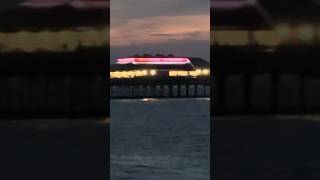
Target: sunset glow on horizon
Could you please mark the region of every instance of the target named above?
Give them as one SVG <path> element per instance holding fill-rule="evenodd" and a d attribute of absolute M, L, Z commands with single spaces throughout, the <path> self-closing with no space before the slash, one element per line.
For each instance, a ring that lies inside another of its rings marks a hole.
<path fill-rule="evenodd" d="M 144 44 L 164 43 L 169 41 L 190 40 L 206 40 L 210 39 L 210 24 L 207 22 L 210 22 L 210 16 L 206 14 L 197 14 L 197 15 L 163 16 L 148 17 L 141 19 L 131 19 L 121 23 L 111 20 L 111 26 L 110 37 L 112 46 L 126 46 Z"/>

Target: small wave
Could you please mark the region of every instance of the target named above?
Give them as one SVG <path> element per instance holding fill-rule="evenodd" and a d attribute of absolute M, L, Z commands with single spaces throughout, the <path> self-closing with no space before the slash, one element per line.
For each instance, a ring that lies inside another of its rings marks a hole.
<path fill-rule="evenodd" d="M 211 98 L 196 98 L 194 99 L 201 100 L 210 101 Z"/>
<path fill-rule="evenodd" d="M 160 100 L 161 99 L 153 98 L 144 98 L 140 100 L 142 101 L 140 102 L 159 102 Z"/>
<path fill-rule="evenodd" d="M 174 156 L 153 156 L 149 157 L 141 156 L 131 156 L 121 157 L 111 156 L 111 165 L 112 173 L 114 177 L 136 177 L 133 179 L 141 179 L 140 175 L 138 174 L 142 174 L 147 177 L 142 178 L 146 180 L 149 179 L 154 179 L 159 176 L 168 177 L 165 179 L 180 179 L 180 178 L 188 180 L 201 179 L 208 179 L 209 175 L 209 170 L 205 163 L 201 163 L 191 159 L 172 157 Z"/>

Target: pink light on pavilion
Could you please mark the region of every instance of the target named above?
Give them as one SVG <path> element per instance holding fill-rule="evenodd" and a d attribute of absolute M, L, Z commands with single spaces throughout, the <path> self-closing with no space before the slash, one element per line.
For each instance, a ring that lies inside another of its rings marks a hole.
<path fill-rule="evenodd" d="M 123 58 L 121 59 L 117 59 L 117 64 L 141 64 L 158 65 L 179 65 L 188 64 L 190 63 L 190 59 L 186 58 Z"/>

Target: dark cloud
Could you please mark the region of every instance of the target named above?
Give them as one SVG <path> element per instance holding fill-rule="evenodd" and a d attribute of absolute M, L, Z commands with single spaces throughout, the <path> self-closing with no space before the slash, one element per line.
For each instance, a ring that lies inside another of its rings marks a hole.
<path fill-rule="evenodd" d="M 150 36 L 155 36 L 168 37 L 175 36 L 176 34 L 162 33 L 152 33 L 154 34 L 150 34 Z"/>
<path fill-rule="evenodd" d="M 153 36 L 164 37 L 170 38 L 179 36 L 183 36 L 187 38 L 188 37 L 194 37 L 201 36 L 203 32 L 201 31 L 193 31 L 195 32 L 185 33 L 153 33 L 149 34 L 149 36 Z"/>

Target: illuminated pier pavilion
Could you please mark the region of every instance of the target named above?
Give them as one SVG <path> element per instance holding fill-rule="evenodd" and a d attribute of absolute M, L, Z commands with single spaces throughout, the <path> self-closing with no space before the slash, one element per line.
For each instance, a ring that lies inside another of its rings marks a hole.
<path fill-rule="evenodd" d="M 0 12 L 0 84 L 1 88 L 0 99 L 0 115 L 8 117 L 19 116 L 23 117 L 36 116 L 44 117 L 45 116 L 73 116 L 95 116 L 104 117 L 108 116 L 106 109 L 106 105 L 108 100 L 105 94 L 107 87 L 105 66 L 108 62 L 109 38 L 109 1 L 99 0 L 92 0 L 72 1 L 52 4 L 52 1 L 34 1 L 30 0 L 25 2 L 14 8 Z"/>
<path fill-rule="evenodd" d="M 137 56 L 126 58 L 117 59 L 117 63 L 110 66 L 110 70 L 111 92 L 110 91 L 111 98 L 117 99 L 128 98 L 177 98 L 200 97 L 210 97 L 210 85 L 209 81 L 210 73 L 210 66 L 209 62 L 199 58 L 176 57 L 172 56 Z"/>
<path fill-rule="evenodd" d="M 319 71 L 320 63 L 318 59 L 319 55 L 319 23 L 320 25 L 319 13 L 320 5 L 312 1 L 301 1 L 297 0 L 289 1 L 273 1 L 263 0 L 259 1 L 247 0 L 238 0 L 234 1 L 224 0 L 214 0 L 211 7 L 211 12 L 212 16 L 211 21 L 212 38 L 211 47 L 211 58 L 212 71 L 214 72 L 212 93 L 215 98 L 215 106 L 214 111 L 215 115 L 222 114 L 253 114 L 284 113 L 293 114 L 316 113 L 320 111 L 320 101 L 311 97 L 316 97 L 320 89 L 311 87 L 319 87 Z M 295 5 L 293 9 L 287 7 L 288 3 Z M 283 9 L 289 9 L 284 12 Z"/>

